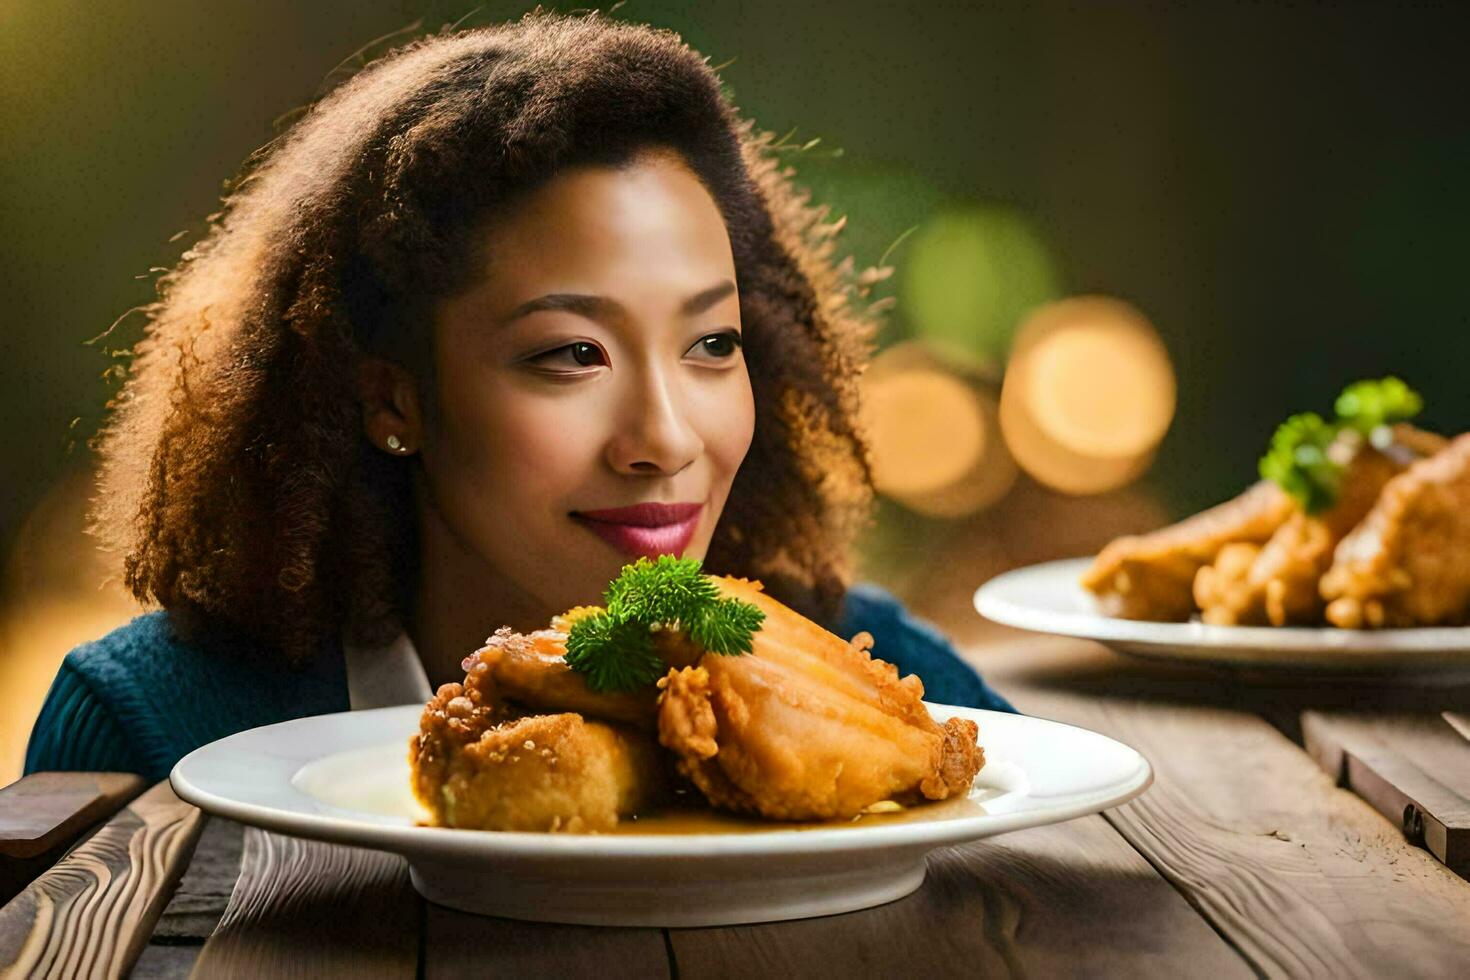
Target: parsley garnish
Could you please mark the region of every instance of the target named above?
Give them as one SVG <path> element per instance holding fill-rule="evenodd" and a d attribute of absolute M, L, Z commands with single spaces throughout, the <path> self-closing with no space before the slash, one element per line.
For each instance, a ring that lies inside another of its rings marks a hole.
<path fill-rule="evenodd" d="M 574 669 L 588 674 L 588 686 L 599 691 L 623 691 L 635 689 L 662 675 L 666 665 L 655 649 L 652 636 L 645 625 L 629 620 L 618 620 L 604 612 L 587 617 L 574 624 L 567 638 L 565 660 Z"/>
<path fill-rule="evenodd" d="M 626 691 L 653 684 L 668 668 L 655 649 L 653 630 L 678 630 L 709 653 L 737 655 L 751 652 L 753 633 L 760 628 L 765 616 L 756 606 L 739 600 L 720 598 L 717 585 L 702 573 L 700 560 L 661 556 L 656 559 L 642 558 L 625 567 L 604 593 L 605 610 L 578 617 L 569 631 L 565 658 L 570 667 L 587 675 L 588 687 L 601 692 Z"/>
<path fill-rule="evenodd" d="M 1330 507 L 1337 497 L 1341 479 L 1341 469 L 1326 453 L 1338 433 L 1338 428 L 1326 422 L 1313 411 L 1291 416 L 1278 427 L 1273 436 L 1267 452 L 1260 460 L 1259 471 L 1262 477 L 1274 481 L 1298 501 L 1308 513 L 1317 513 Z"/>
<path fill-rule="evenodd" d="M 1412 418 L 1423 409 L 1422 397 L 1396 376 L 1355 382 L 1344 389 L 1335 402 L 1336 419 L 1331 424 L 1312 411 L 1292 416 L 1276 429 L 1266 453 L 1259 462 L 1260 476 L 1275 482 L 1299 502 L 1307 513 L 1315 514 L 1330 508 L 1337 500 L 1342 478 L 1342 466 L 1330 457 L 1328 449 L 1342 431 L 1352 429 L 1379 446 L 1387 434 L 1386 426 Z"/>
<path fill-rule="evenodd" d="M 1336 398 L 1335 409 L 1340 423 L 1353 428 L 1367 436 L 1379 427 L 1409 420 L 1419 414 L 1423 408 L 1423 398 L 1399 378 L 1390 376 L 1377 381 L 1361 381 L 1350 385 Z"/>

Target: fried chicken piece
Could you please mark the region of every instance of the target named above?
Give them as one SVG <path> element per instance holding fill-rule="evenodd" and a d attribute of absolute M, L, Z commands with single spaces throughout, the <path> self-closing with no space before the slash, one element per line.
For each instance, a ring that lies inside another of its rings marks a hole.
<path fill-rule="evenodd" d="M 414 793 L 431 813 L 434 825 L 481 830 L 592 832 L 612 830 L 620 818 L 651 806 L 664 782 L 657 748 L 650 737 L 568 713 L 524 716 L 481 729 L 454 730 L 457 685 L 445 685 L 427 711 L 420 732 L 410 745 Z"/>
<path fill-rule="evenodd" d="M 1335 547 L 1372 508 L 1385 484 L 1416 458 L 1411 452 L 1385 453 L 1364 442 L 1356 432 L 1347 432 L 1331 450 L 1344 458 L 1345 467 L 1337 503 L 1317 516 L 1296 509 L 1263 546 L 1236 542 L 1222 548 L 1214 563 L 1199 568 L 1192 593 L 1206 623 L 1217 625 L 1285 625 L 1318 623 L 1325 607 L 1319 592 L 1319 580 L 1330 565 Z"/>
<path fill-rule="evenodd" d="M 1095 594 L 1105 614 L 1136 620 L 1185 621 L 1195 612 L 1194 581 L 1199 569 L 1215 560 L 1225 546 L 1234 543 L 1264 544 L 1297 510 L 1292 498 L 1272 482 L 1261 481 L 1237 497 L 1170 526 L 1144 535 L 1118 538 L 1105 547 L 1081 579 L 1081 584 Z"/>
<path fill-rule="evenodd" d="M 1418 461 L 1387 483 L 1368 517 L 1338 544 L 1332 566 L 1321 581 L 1321 594 L 1327 601 L 1326 619 L 1334 625 L 1345 628 L 1399 627 L 1464 623 L 1470 613 L 1470 436 L 1469 432 L 1451 441 L 1448 447 L 1429 458 Z"/>
<path fill-rule="evenodd" d="M 1250 573 L 1262 551 L 1262 544 L 1235 542 L 1222 546 L 1213 563 L 1200 567 L 1194 579 L 1193 590 L 1194 601 L 1201 609 L 1204 622 L 1216 625 L 1239 624 L 1257 622 L 1254 613 L 1264 611 L 1263 588 L 1251 581 Z"/>
<path fill-rule="evenodd" d="M 565 676 L 566 668 L 546 648 L 555 638 L 521 636 L 504 627 L 464 663 L 467 673 L 464 684 L 444 684 L 425 708 L 418 733 L 410 739 L 409 750 L 413 789 L 436 825 L 485 830 L 590 832 L 611 830 L 621 817 L 653 805 L 665 791 L 671 776 L 651 734 L 582 717 L 572 712 L 528 716 L 504 698 L 509 693 L 543 696 L 566 703 L 598 698 L 597 706 L 615 717 L 639 718 L 646 724 L 654 706 L 652 696 L 639 700 L 617 695 L 594 695 Z"/>
<path fill-rule="evenodd" d="M 1324 608 L 1318 589 L 1321 576 L 1330 563 L 1334 547 L 1371 505 L 1371 496 L 1365 506 L 1336 509 L 1319 518 L 1301 512 L 1293 516 L 1262 550 L 1262 555 L 1251 572 L 1252 602 L 1261 604 L 1265 621 L 1275 626 L 1315 624 L 1321 621 Z M 1382 483 L 1375 480 L 1372 484 L 1374 498 Z M 1253 608 L 1250 621 L 1256 621 Z"/>
<path fill-rule="evenodd" d="M 883 800 L 913 803 L 965 794 L 984 761 L 974 722 L 955 718 L 938 725 L 921 702 L 924 687 L 915 675 L 900 679 L 893 665 L 871 658 L 872 635 L 860 633 L 850 644 L 764 594 L 758 582 L 719 577 L 722 594 L 756 604 L 767 616 L 747 656 L 704 655 L 697 666 L 672 670 L 660 683 L 659 742 L 678 755 L 678 767 L 715 806 L 785 821 L 850 817 Z"/>
<path fill-rule="evenodd" d="M 525 635 L 513 633 L 509 627 L 503 627 L 486 641 L 486 645 L 464 660 L 462 666 L 471 682 L 482 688 L 494 689 L 496 697 L 539 710 L 575 712 L 605 720 L 653 728 L 656 709 L 656 693 L 652 691 L 608 694 L 593 691 L 587 685 L 585 675 L 573 669 L 564 661 L 567 633 L 556 629 L 541 630 Z"/>

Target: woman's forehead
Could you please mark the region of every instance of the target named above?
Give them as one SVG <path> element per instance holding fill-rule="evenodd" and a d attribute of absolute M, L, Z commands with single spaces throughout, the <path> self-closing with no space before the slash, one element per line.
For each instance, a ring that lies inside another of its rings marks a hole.
<path fill-rule="evenodd" d="M 639 258 L 638 249 L 693 253 L 694 258 L 729 257 L 729 240 L 719 208 L 702 183 L 677 157 L 666 154 L 640 156 L 622 167 L 585 166 L 564 172 L 536 189 L 502 221 L 492 225 L 486 234 L 492 244 L 510 245 L 543 261 L 554 258 L 584 264 Z"/>
<path fill-rule="evenodd" d="M 580 295 L 604 297 L 622 306 L 684 304 L 690 299 L 736 278 L 728 234 L 718 207 L 699 180 L 676 156 L 645 155 L 622 167 L 580 167 L 557 176 L 486 228 L 477 260 L 480 266 L 469 289 L 447 305 L 504 320 L 512 317 L 518 309 L 544 295 Z"/>

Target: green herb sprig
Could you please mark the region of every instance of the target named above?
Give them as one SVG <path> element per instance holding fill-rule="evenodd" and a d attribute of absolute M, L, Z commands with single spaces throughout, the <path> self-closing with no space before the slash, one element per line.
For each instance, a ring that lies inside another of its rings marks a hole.
<path fill-rule="evenodd" d="M 1398 378 L 1390 376 L 1376 381 L 1360 381 L 1347 386 L 1335 401 L 1335 410 L 1339 423 L 1352 428 L 1367 436 L 1380 427 L 1412 419 L 1424 408 L 1422 396 Z"/>
<path fill-rule="evenodd" d="M 1342 478 L 1341 468 L 1329 458 L 1327 450 L 1338 434 L 1338 427 L 1323 420 L 1317 413 L 1307 412 L 1291 416 L 1276 429 L 1267 452 L 1260 460 L 1259 471 L 1262 477 L 1274 481 L 1298 501 L 1308 513 L 1318 513 L 1330 507 L 1337 498 Z"/>
<path fill-rule="evenodd" d="M 1289 418 L 1276 429 L 1266 453 L 1260 458 L 1259 471 L 1262 478 L 1274 481 L 1299 502 L 1308 514 L 1317 514 L 1329 508 L 1338 500 L 1343 474 L 1343 467 L 1330 457 L 1328 449 L 1343 430 L 1354 430 L 1378 445 L 1386 431 L 1385 427 L 1415 417 L 1423 408 L 1423 398 L 1400 379 L 1391 376 L 1382 379 L 1361 381 L 1348 385 L 1335 401 L 1335 421 L 1329 422 L 1313 412 L 1300 413 Z"/>
<path fill-rule="evenodd" d="M 587 675 L 588 687 L 600 692 L 630 691 L 654 683 L 668 668 L 656 649 L 653 636 L 655 630 L 678 630 L 709 653 L 737 655 L 751 652 L 753 633 L 760 629 L 765 614 L 753 604 L 720 597 L 718 587 L 702 573 L 700 560 L 661 556 L 655 559 L 641 558 L 625 567 L 604 593 L 604 610 L 579 617 L 569 631 L 565 658 L 570 667 Z"/>

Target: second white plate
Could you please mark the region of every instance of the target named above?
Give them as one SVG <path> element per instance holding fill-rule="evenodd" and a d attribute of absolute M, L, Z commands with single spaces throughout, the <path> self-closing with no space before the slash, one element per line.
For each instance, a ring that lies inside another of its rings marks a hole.
<path fill-rule="evenodd" d="M 1337 628 L 1213 626 L 1198 622 L 1166 623 L 1129 620 L 1103 614 L 1078 580 L 1093 559 L 1083 558 L 1050 562 L 1007 572 L 982 585 L 973 598 L 978 613 L 995 622 L 1028 630 L 1093 639 L 1119 651 L 1151 658 L 1269 670 L 1412 679 L 1418 681 L 1459 682 L 1470 678 L 1470 627 L 1434 627 L 1382 630 L 1346 630 Z"/>

